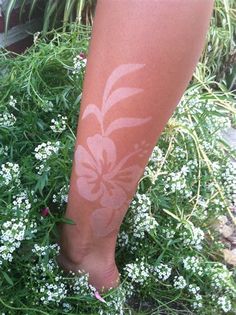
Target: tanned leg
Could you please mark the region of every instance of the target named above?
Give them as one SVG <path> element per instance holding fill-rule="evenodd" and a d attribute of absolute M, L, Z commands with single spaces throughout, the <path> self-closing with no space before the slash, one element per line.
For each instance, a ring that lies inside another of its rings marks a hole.
<path fill-rule="evenodd" d="M 119 228 L 137 188 L 138 181 L 142 175 L 151 153 L 160 135 L 182 96 L 190 80 L 203 48 L 213 6 L 213 0 L 98 0 L 89 50 L 81 104 L 70 184 L 68 203 L 65 216 L 74 221 L 75 225 L 64 224 L 60 225 L 60 254 L 57 258 L 58 263 L 65 271 L 82 269 L 89 273 L 89 282 L 101 292 L 119 284 L 119 275 L 115 261 L 115 246 Z"/>

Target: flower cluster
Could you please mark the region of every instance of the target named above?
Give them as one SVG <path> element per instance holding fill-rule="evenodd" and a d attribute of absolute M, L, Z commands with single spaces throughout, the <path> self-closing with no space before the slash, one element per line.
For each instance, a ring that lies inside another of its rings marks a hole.
<path fill-rule="evenodd" d="M 0 127 L 10 127 L 14 125 L 16 121 L 16 117 L 11 113 L 7 112 L 3 112 L 5 113 L 0 114 Z"/>
<path fill-rule="evenodd" d="M 8 156 L 8 153 L 9 147 L 5 145 L 1 145 L 0 148 L 0 157 L 1 155 L 4 156 Z"/>
<path fill-rule="evenodd" d="M 12 95 L 10 95 L 9 106 L 13 107 L 14 109 L 16 107 L 17 101 Z"/>
<path fill-rule="evenodd" d="M 145 262 L 143 258 L 139 261 L 138 258 L 137 258 L 135 263 L 130 263 L 125 265 L 124 270 L 126 273 L 129 279 L 134 283 L 141 284 L 139 285 L 144 285 L 147 280 L 150 276 L 151 275 L 150 270 L 150 265 Z"/>
<path fill-rule="evenodd" d="M 174 239 L 174 238 L 176 234 L 176 230 L 173 226 L 172 228 L 171 224 L 168 222 L 162 225 L 161 234 L 161 236 L 162 234 L 164 238 L 169 240 L 170 239 Z"/>
<path fill-rule="evenodd" d="M 179 193 L 187 198 L 192 197 L 193 191 L 192 193 L 192 189 L 188 188 L 187 179 L 189 175 L 190 171 L 190 166 L 191 168 L 195 167 L 195 162 L 192 160 L 187 163 L 187 164 L 182 166 L 180 170 L 176 172 L 169 172 L 167 176 L 165 176 L 164 181 L 164 192 L 167 193 Z"/>
<path fill-rule="evenodd" d="M 58 133 L 59 133 L 63 132 L 66 128 L 66 124 L 67 118 L 66 116 L 61 116 L 63 115 L 59 114 L 57 116 L 58 119 L 57 120 L 53 119 L 51 121 L 52 125 L 49 127 L 51 128 L 53 132 Z"/>
<path fill-rule="evenodd" d="M 129 220 L 132 229 L 132 233 L 135 238 L 137 238 L 141 239 L 145 237 L 145 232 L 151 233 L 156 231 L 156 227 L 159 225 L 155 218 L 151 215 L 151 201 L 149 197 L 144 194 L 142 194 L 136 193 L 136 194 L 133 200 L 130 205 L 130 210 L 131 208 L 132 215 Z"/>
<path fill-rule="evenodd" d="M 200 291 L 200 287 L 195 284 L 189 284 L 188 289 L 188 291 L 194 294 L 196 294 Z"/>
<path fill-rule="evenodd" d="M 73 69 L 72 73 L 77 76 L 78 76 L 78 75 L 81 71 L 82 70 L 86 67 L 87 61 L 87 60 L 83 54 L 80 54 L 76 56 L 73 59 Z"/>
<path fill-rule="evenodd" d="M 137 283 L 143 285 L 144 285 L 149 278 L 152 277 L 158 282 L 159 281 L 165 281 L 170 277 L 172 272 L 172 268 L 169 265 L 162 263 L 157 264 L 159 265 L 153 266 L 145 262 L 143 257 L 140 261 L 137 257 L 134 263 L 127 264 L 124 268 L 124 270 L 128 277 L 131 281 L 133 283 Z"/>
<path fill-rule="evenodd" d="M 183 262 L 184 268 L 187 270 L 191 270 L 191 272 L 193 272 L 199 275 L 199 276 L 203 275 L 203 268 L 201 266 L 201 262 L 199 258 L 194 256 L 189 256 L 185 258 L 184 257 Z"/>
<path fill-rule="evenodd" d="M 40 301 L 44 304 L 46 305 L 50 303 L 50 302 L 54 302 L 58 305 L 62 299 L 66 297 L 67 295 L 67 290 L 66 286 L 62 281 L 63 278 L 61 276 L 57 276 L 56 278 L 55 276 L 55 283 L 45 283 L 44 287 L 39 288 L 38 292 L 40 296 Z"/>
<path fill-rule="evenodd" d="M 152 271 L 153 275 L 157 277 L 157 281 L 159 280 L 163 281 L 167 280 L 170 276 L 172 271 L 172 267 L 171 267 L 166 264 L 161 263 L 156 266 L 154 266 L 152 267 Z"/>
<path fill-rule="evenodd" d="M 13 259 L 13 255 L 12 254 L 16 249 L 20 247 L 21 243 L 24 239 L 28 239 L 32 238 L 32 235 L 37 232 L 36 226 L 37 227 L 36 223 L 32 221 L 30 223 L 28 219 L 29 218 L 25 218 L 20 220 L 17 218 L 12 218 L 12 219 L 3 223 L 1 227 L 0 242 L 1 246 L 0 247 L 0 265 L 3 264 L 3 261 L 10 261 L 10 263 Z M 31 230 L 29 235 L 26 234 L 27 230 Z"/>
<path fill-rule="evenodd" d="M 71 304 L 64 302 L 62 304 L 63 311 L 67 313 L 68 312 L 72 311 L 73 308 Z"/>
<path fill-rule="evenodd" d="M 218 306 L 220 306 L 221 309 L 226 313 L 230 311 L 232 307 L 231 300 L 226 296 L 221 296 L 216 299 Z"/>
<path fill-rule="evenodd" d="M 183 148 L 185 147 L 181 147 L 177 145 L 176 145 L 173 150 L 172 153 L 174 156 L 177 162 L 178 161 L 183 161 L 181 160 L 186 159 L 186 155 L 187 155 L 186 149 Z"/>
<path fill-rule="evenodd" d="M 36 254 L 37 256 L 42 257 L 43 257 L 49 253 L 59 254 L 60 246 L 57 244 L 52 244 L 43 246 L 38 244 L 34 244 L 33 249 L 32 247 L 32 252 Z"/>
<path fill-rule="evenodd" d="M 162 151 L 159 147 L 160 146 L 156 145 L 153 150 L 151 155 L 149 158 L 148 163 L 145 167 L 144 172 L 144 176 L 148 176 L 153 184 L 155 184 L 158 175 L 158 171 L 162 168 L 161 167 L 165 168 L 165 159 L 164 155 Z"/>
<path fill-rule="evenodd" d="M 40 258 L 35 266 L 32 267 L 30 272 L 34 282 L 32 289 L 36 293 L 37 299 L 38 304 L 42 303 L 46 305 L 53 303 L 59 305 L 67 295 L 68 291 L 81 295 L 89 295 L 93 296 L 93 287 L 88 284 L 88 274 L 83 273 L 81 272 L 76 274 L 70 270 L 69 272 L 73 277 L 66 281 L 61 274 L 63 271 L 59 267 L 54 258 L 54 257 L 58 255 L 60 251 L 60 247 L 57 243 L 46 245 L 34 244 L 32 251 L 36 256 Z M 61 305 L 68 311 L 71 309 L 71 305 Z M 47 265 L 44 262 L 44 257 L 48 257 Z"/>
<path fill-rule="evenodd" d="M 199 144 L 206 153 L 211 153 L 214 149 L 215 151 L 215 142 L 209 137 L 210 138 L 206 140 L 202 139 L 199 139 Z"/>
<path fill-rule="evenodd" d="M 173 286 L 177 289 L 182 289 L 186 287 L 187 286 L 187 282 L 186 281 L 182 275 L 178 276 L 175 276 L 173 280 Z"/>
<path fill-rule="evenodd" d="M 187 229 L 181 232 L 180 233 L 180 237 L 182 240 L 184 245 L 189 246 L 191 246 L 198 250 L 200 250 L 203 248 L 202 241 L 204 240 L 205 236 L 205 235 L 201 228 L 197 227 L 196 227 L 193 225 L 191 225 L 190 229 Z"/>
<path fill-rule="evenodd" d="M 212 115 L 208 117 L 206 117 L 206 123 L 208 127 L 208 131 L 216 136 L 220 136 L 220 135 L 223 130 L 227 130 L 231 126 L 231 122 L 229 117 L 225 117 L 224 115 L 220 116 Z"/>
<path fill-rule="evenodd" d="M 53 194 L 53 203 L 59 203 L 60 205 L 64 205 L 63 204 L 68 202 L 68 197 L 69 185 L 64 185 L 58 192 L 57 194 Z"/>
<path fill-rule="evenodd" d="M 215 104 L 209 99 L 201 99 L 198 92 L 197 93 L 197 89 L 193 89 L 191 90 L 187 90 L 181 99 L 176 109 L 176 114 L 180 119 L 184 117 L 185 116 L 183 114 L 187 111 L 194 115 L 195 114 L 202 114 L 205 112 L 209 112 L 215 109 Z"/>
<path fill-rule="evenodd" d="M 43 143 L 37 146 L 34 151 L 35 151 L 35 157 L 36 159 L 44 162 L 45 161 L 49 159 L 53 154 L 57 154 L 59 149 L 60 142 L 58 141 L 53 145 L 49 140 L 47 143 Z"/>
<path fill-rule="evenodd" d="M 93 295 L 92 292 L 91 287 L 88 282 L 89 276 L 89 274 L 87 273 L 83 273 L 83 272 L 78 270 L 78 272 L 76 275 L 74 272 L 70 272 L 74 277 L 72 281 L 71 282 L 70 288 L 72 289 L 75 294 L 84 295 Z"/>
<path fill-rule="evenodd" d="M 53 103 L 50 101 L 46 100 L 40 103 L 40 105 L 41 109 L 45 112 L 52 112 L 54 107 Z"/>
<path fill-rule="evenodd" d="M 6 163 L 1 165 L 0 172 L 0 187 L 3 186 L 7 186 L 11 185 L 12 189 L 14 186 L 19 186 L 21 182 L 20 181 L 19 174 L 20 176 L 20 169 L 18 164 L 17 163 L 7 162 Z"/>
<path fill-rule="evenodd" d="M 207 210 L 208 206 L 209 200 L 204 199 L 204 197 L 200 195 L 199 195 L 198 200 L 197 198 L 196 203 L 198 206 L 196 209 L 195 214 L 198 218 L 199 219 L 203 220 L 207 218 L 208 214 Z"/>
<path fill-rule="evenodd" d="M 167 188 L 169 188 L 171 192 L 174 192 L 183 190 L 186 186 L 186 180 L 182 173 L 181 174 L 181 170 L 180 172 L 175 172 L 177 173 L 171 172 L 169 173 L 167 178 L 166 179 L 165 189 L 167 192 Z"/>
<path fill-rule="evenodd" d="M 230 271 L 228 269 L 225 265 L 221 264 L 217 264 L 214 266 L 215 267 L 210 269 L 211 279 L 211 286 L 215 289 L 226 289 L 228 286 L 228 284 L 233 273 Z"/>
<path fill-rule="evenodd" d="M 51 245 L 47 246 L 41 246 L 36 243 L 32 250 L 37 256 L 42 258 L 47 255 L 48 259 L 46 264 L 41 258 L 30 270 L 30 276 L 31 282 L 33 279 L 33 284 L 28 284 L 29 288 L 34 291 L 34 294 L 37 299 L 36 304 L 42 304 L 47 305 L 51 303 L 59 305 L 67 295 L 68 289 L 67 285 L 64 281 L 63 275 L 59 274 L 63 272 L 59 270 L 59 268 L 57 264 L 52 256 L 59 252 L 60 247 L 56 244 Z"/>
<path fill-rule="evenodd" d="M 163 151 L 158 147 L 160 146 L 156 145 L 153 150 L 152 153 L 149 158 L 147 168 L 148 166 L 148 170 L 150 170 L 154 172 L 157 170 L 164 161 L 164 156 Z"/>
<path fill-rule="evenodd" d="M 162 162 L 163 162 L 163 151 L 158 147 L 160 146 L 156 145 L 153 150 L 151 156 L 150 155 L 148 163 L 152 163 L 155 164 L 156 167 L 158 167 L 158 164 Z"/>
<path fill-rule="evenodd" d="M 98 315 L 108 315 L 106 314 L 113 315 L 125 315 L 125 308 L 124 308 L 127 297 L 131 296 L 134 289 L 133 285 L 130 283 L 123 283 L 125 284 L 120 284 L 118 288 L 109 294 L 108 301 L 107 299 L 105 304 L 104 302 L 103 304 L 98 311 Z"/>
<path fill-rule="evenodd" d="M 34 154 L 36 159 L 42 162 L 42 164 L 38 166 L 36 166 L 37 171 L 38 169 L 38 174 L 40 175 L 44 172 L 46 172 L 50 170 L 50 166 L 47 166 L 47 161 L 54 155 L 58 153 L 60 147 L 60 143 L 61 142 L 57 141 L 53 144 L 52 142 L 48 141 L 47 143 L 43 143 L 37 146 L 34 150 Z"/>
<path fill-rule="evenodd" d="M 14 217 L 12 220 L 5 222 L 2 224 L 1 233 L 1 237 L 0 239 L 2 244 L 5 244 L 0 247 L 1 259 L 12 262 L 13 257 L 12 253 L 18 248 L 20 247 L 21 243 L 21 242 L 24 238 L 24 235 L 26 227 L 24 226 L 23 222 L 18 222 L 16 218 L 15 220 Z M 2 262 L 0 259 L 0 264 L 2 264 Z"/>
<path fill-rule="evenodd" d="M 225 171 L 222 173 L 221 178 L 224 184 L 224 189 L 227 195 L 232 202 L 236 204 L 236 163 L 231 160 L 228 160 L 227 162 Z"/>
<path fill-rule="evenodd" d="M 13 197 L 13 205 L 12 210 L 18 213 L 20 216 L 25 217 L 28 215 L 29 211 L 31 208 L 31 204 L 28 198 L 26 191 L 24 191 L 14 196 Z"/>
<path fill-rule="evenodd" d="M 124 247 L 128 245 L 129 241 L 129 235 L 128 233 L 124 231 L 120 231 L 118 235 L 117 241 L 117 245 L 120 247 Z"/>
<path fill-rule="evenodd" d="M 195 300 L 192 304 L 193 309 L 196 309 L 204 307 L 203 306 L 201 293 L 200 295 L 200 287 L 195 284 L 189 284 L 187 288 L 188 291 L 194 295 L 194 298 Z"/>

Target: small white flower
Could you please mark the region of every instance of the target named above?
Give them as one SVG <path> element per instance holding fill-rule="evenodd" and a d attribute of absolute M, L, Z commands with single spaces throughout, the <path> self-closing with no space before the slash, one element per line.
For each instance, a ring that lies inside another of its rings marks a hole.
<path fill-rule="evenodd" d="M 170 276 L 171 274 L 172 268 L 165 264 L 161 263 L 160 264 L 152 268 L 152 273 L 153 271 L 154 277 L 156 275 L 158 279 L 163 281 L 167 280 Z"/>
<path fill-rule="evenodd" d="M 86 67 L 87 61 L 87 59 L 82 57 L 83 56 L 78 55 L 73 58 L 73 68 L 74 68 L 72 72 L 74 75 L 78 76 L 78 75 L 81 71 L 82 70 Z"/>
<path fill-rule="evenodd" d="M 7 186 L 11 184 L 11 185 L 13 188 L 12 184 L 16 184 L 16 186 L 18 186 L 20 185 L 20 181 L 19 177 L 20 173 L 19 166 L 17 163 L 7 162 L 6 163 L 1 165 L 0 170 L 0 186 Z"/>
<path fill-rule="evenodd" d="M 11 94 L 10 96 L 9 105 L 14 108 L 16 107 L 17 101 Z"/>
<path fill-rule="evenodd" d="M 50 101 L 47 100 L 43 101 L 40 105 L 40 106 L 44 112 L 52 112 L 54 107 L 53 103 Z"/>
<path fill-rule="evenodd" d="M 132 263 L 128 264 L 124 267 L 124 271 L 126 272 L 128 277 L 130 278 L 132 282 L 137 283 L 143 285 L 150 276 L 151 275 L 150 270 L 151 267 L 146 263 L 145 264 L 143 257 L 139 262 L 136 258 L 136 263 Z"/>
<path fill-rule="evenodd" d="M 183 276 L 179 275 L 181 276 L 175 276 L 174 279 L 174 284 L 173 284 L 175 288 L 180 289 L 182 289 L 186 287 L 187 285 L 187 283 Z"/>
<path fill-rule="evenodd" d="M 66 124 L 67 118 L 66 116 L 61 116 L 63 115 L 58 114 L 57 118 L 58 118 L 57 120 L 53 119 L 51 121 L 52 125 L 50 125 L 50 129 L 51 128 L 53 132 L 58 133 L 59 133 L 63 132 L 66 128 Z"/>
<path fill-rule="evenodd" d="M 232 306 L 231 303 L 230 299 L 229 298 L 225 296 L 221 296 L 220 298 L 219 296 L 217 303 L 222 309 L 225 313 L 226 313 L 230 311 Z"/>
<path fill-rule="evenodd" d="M 3 112 L 5 113 L 0 114 L 0 128 L 1 126 L 4 127 L 10 127 L 14 125 L 16 121 L 16 117 L 14 115 L 7 112 Z"/>

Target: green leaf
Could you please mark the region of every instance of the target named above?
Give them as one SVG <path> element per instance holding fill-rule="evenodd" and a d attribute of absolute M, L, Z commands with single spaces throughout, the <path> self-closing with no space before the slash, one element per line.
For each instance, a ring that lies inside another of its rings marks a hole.
<path fill-rule="evenodd" d="M 165 209 L 161 209 L 168 214 L 179 222 L 181 221 L 180 218 L 179 218 L 173 213 Z"/>
<path fill-rule="evenodd" d="M 8 32 L 9 23 L 11 14 L 16 2 L 16 0 L 9 0 L 8 3 L 6 10 L 5 17 L 5 40 Z"/>
<path fill-rule="evenodd" d="M 39 177 L 38 181 L 35 187 L 35 191 L 38 191 L 39 190 L 42 195 L 42 192 L 43 188 L 47 185 L 48 181 L 48 177 L 46 173 L 43 174 L 43 175 Z"/>
<path fill-rule="evenodd" d="M 57 0 L 49 0 L 47 3 L 44 13 L 44 17 L 43 34 L 45 35 L 49 28 L 50 22 L 50 21 L 52 18 L 52 16 L 57 10 L 59 3 Z"/>
<path fill-rule="evenodd" d="M 33 12 L 35 8 L 35 5 L 40 1 L 36 0 L 33 0 L 30 6 L 29 19 L 31 19 Z"/>
<path fill-rule="evenodd" d="M 64 27 L 64 32 L 65 30 L 65 26 L 68 22 L 70 18 L 74 5 L 75 0 L 67 0 L 65 4 L 64 13 L 63 21 Z"/>
<path fill-rule="evenodd" d="M 76 223 L 72 220 L 68 218 L 63 218 L 65 217 L 58 219 L 57 222 L 63 222 L 68 224 L 75 225 Z"/>
<path fill-rule="evenodd" d="M 76 13 L 76 18 L 79 24 L 80 22 L 81 24 L 82 12 L 85 6 L 85 0 L 81 0 L 79 1 L 78 1 Z"/>
<path fill-rule="evenodd" d="M 2 273 L 5 279 L 8 283 L 8 285 L 9 283 L 12 287 L 14 284 L 12 280 L 8 275 L 6 272 L 2 271 Z"/>

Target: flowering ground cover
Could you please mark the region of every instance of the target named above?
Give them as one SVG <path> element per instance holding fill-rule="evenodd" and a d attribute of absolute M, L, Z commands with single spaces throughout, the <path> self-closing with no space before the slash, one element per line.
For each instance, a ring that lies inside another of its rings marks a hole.
<path fill-rule="evenodd" d="M 225 247 L 214 225 L 220 215 L 227 215 L 234 220 L 232 208 L 235 207 L 236 173 L 232 163 L 235 153 L 221 137 L 221 132 L 235 122 L 234 94 L 227 89 L 224 80 L 217 82 L 215 77 L 218 70 L 213 53 L 209 55 L 207 51 L 214 51 L 221 45 L 221 61 L 225 58 L 229 48 L 230 33 L 226 33 L 224 38 L 214 41 L 214 19 L 205 51 L 189 86 L 168 123 L 151 155 L 119 234 L 117 245 L 117 260 L 122 282 L 120 286 L 99 297 L 88 283 L 87 275 L 64 274 L 57 265 L 55 258 L 58 252 L 56 224 L 63 220 L 63 215 L 66 207 L 76 130 L 89 40 L 90 30 L 72 25 L 70 31 L 62 33 L 49 33 L 50 41 L 36 34 L 34 46 L 25 54 L 12 59 L 4 50 L 0 55 L 0 253 L 0 308 L 1 314 L 179 314 L 236 314 L 236 272 L 233 264 L 225 262 L 222 251 Z"/>

